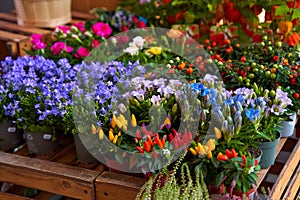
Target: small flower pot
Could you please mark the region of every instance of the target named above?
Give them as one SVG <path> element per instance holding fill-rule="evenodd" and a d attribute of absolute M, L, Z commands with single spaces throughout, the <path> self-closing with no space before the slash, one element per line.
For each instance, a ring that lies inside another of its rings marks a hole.
<path fill-rule="evenodd" d="M 264 169 L 269 167 L 273 165 L 275 161 L 276 156 L 276 152 L 277 146 L 279 142 L 281 137 L 279 132 L 277 132 L 277 137 L 275 141 L 269 142 L 262 142 L 259 147 L 260 147 L 263 153 L 260 162 L 260 167 Z"/>
<path fill-rule="evenodd" d="M 254 158 L 259 162 L 257 163 L 260 163 L 262 155 L 263 155 L 263 153 L 261 149 L 262 148 L 256 147 L 258 148 L 255 148 L 251 146 L 251 147 L 248 148 L 248 150 L 253 157 Z"/>
<path fill-rule="evenodd" d="M 25 137 L 28 149 L 28 151 L 30 154 L 41 155 L 49 155 L 53 153 L 58 150 L 59 146 L 59 144 L 58 139 L 54 138 L 54 134 L 52 133 L 47 133 L 34 132 L 36 133 L 26 132 L 25 130 L 24 137 Z"/>
<path fill-rule="evenodd" d="M 279 132 L 281 133 L 281 137 L 291 137 L 289 136 L 293 135 L 296 123 L 297 117 L 297 115 L 295 111 L 290 117 L 290 120 L 292 121 L 283 121 L 280 123 L 278 129 L 279 127 Z"/>
<path fill-rule="evenodd" d="M 245 193 L 243 192 L 241 192 L 237 190 L 233 190 L 232 194 L 240 197 L 243 198 L 246 196 L 248 200 L 253 200 L 255 195 L 256 189 L 254 188 Z"/>
<path fill-rule="evenodd" d="M 98 163 L 98 161 L 86 148 L 82 142 L 78 134 L 74 134 L 74 138 L 75 146 L 76 150 L 77 158 L 80 162 L 87 164 L 94 163 Z"/>
<path fill-rule="evenodd" d="M 17 128 L 16 124 L 11 121 L 5 121 L 1 123 L 0 124 L 0 150 L 7 151 L 12 149 L 20 145 L 24 142 L 23 137 L 19 130 Z"/>

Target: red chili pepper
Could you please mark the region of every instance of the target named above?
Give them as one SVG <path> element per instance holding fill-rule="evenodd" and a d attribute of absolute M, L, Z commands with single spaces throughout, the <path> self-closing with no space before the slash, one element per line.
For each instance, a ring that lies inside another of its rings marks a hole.
<path fill-rule="evenodd" d="M 238 153 L 235 151 L 236 150 L 232 148 L 232 156 L 233 158 L 237 158 L 238 157 Z"/>
<path fill-rule="evenodd" d="M 247 159 L 245 155 L 242 155 L 242 158 L 245 165 L 246 165 L 247 161 Z"/>
<path fill-rule="evenodd" d="M 166 142 L 164 138 L 161 140 L 163 146 L 162 149 L 165 145 L 165 141 Z"/>
<path fill-rule="evenodd" d="M 144 153 L 144 151 L 140 146 L 136 146 L 136 148 L 140 153 Z"/>
<path fill-rule="evenodd" d="M 148 152 L 152 151 L 151 150 L 151 145 L 152 147 L 151 143 L 150 143 L 147 141 L 145 141 L 144 144 L 144 149 Z"/>
<path fill-rule="evenodd" d="M 218 160 L 221 161 L 227 161 L 229 159 L 227 155 L 224 155 L 220 152 L 217 157 Z"/>
<path fill-rule="evenodd" d="M 228 157 L 228 158 L 232 158 L 233 156 L 231 151 L 227 149 L 226 150 L 225 152 Z"/>
<path fill-rule="evenodd" d="M 139 131 L 137 129 L 136 132 L 136 137 L 139 141 L 141 138 L 141 136 Z"/>
<path fill-rule="evenodd" d="M 149 136 L 146 141 L 150 144 L 153 145 L 153 142 L 151 138 Z"/>
<path fill-rule="evenodd" d="M 174 138 L 177 134 L 178 136 L 178 132 L 174 129 L 172 129 L 174 136 Z"/>
<path fill-rule="evenodd" d="M 169 141 L 171 142 L 174 138 L 174 137 L 171 132 L 169 135 Z"/>
<path fill-rule="evenodd" d="M 258 161 L 259 160 L 255 159 L 255 165 L 258 165 Z"/>
<path fill-rule="evenodd" d="M 155 143 L 161 148 L 165 147 L 164 146 L 162 143 L 161 139 L 160 139 L 158 134 L 156 134 L 154 139 L 154 143 Z"/>

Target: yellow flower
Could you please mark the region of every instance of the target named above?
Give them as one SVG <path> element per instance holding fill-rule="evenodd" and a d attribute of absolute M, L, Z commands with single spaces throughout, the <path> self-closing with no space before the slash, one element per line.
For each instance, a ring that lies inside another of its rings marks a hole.
<path fill-rule="evenodd" d="M 154 55 L 158 55 L 161 54 L 162 50 L 162 48 L 160 47 L 152 47 L 147 51 L 150 53 Z"/>
<path fill-rule="evenodd" d="M 113 129 L 110 129 L 109 132 L 109 140 L 112 141 L 114 140 L 114 136 Z"/>
<path fill-rule="evenodd" d="M 131 117 L 131 123 L 132 127 L 136 127 L 137 125 L 137 123 L 136 118 L 134 114 L 132 114 Z"/>
<path fill-rule="evenodd" d="M 279 30 L 286 35 L 287 34 L 292 30 L 293 24 L 291 21 L 280 21 L 278 27 L 279 25 Z"/>
<path fill-rule="evenodd" d="M 91 129 L 93 134 L 96 134 L 97 132 L 97 130 L 94 124 L 92 124 Z"/>
<path fill-rule="evenodd" d="M 102 140 L 104 137 L 104 133 L 101 127 L 99 130 L 99 131 L 98 135 L 100 140 Z"/>

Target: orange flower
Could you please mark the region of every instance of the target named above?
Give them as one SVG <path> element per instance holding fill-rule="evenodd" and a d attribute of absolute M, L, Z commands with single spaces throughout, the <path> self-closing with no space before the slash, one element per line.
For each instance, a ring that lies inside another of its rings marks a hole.
<path fill-rule="evenodd" d="M 300 36 L 297 32 L 293 32 L 293 34 L 286 35 L 288 36 L 286 37 L 285 38 L 285 42 L 287 42 L 289 46 L 293 46 L 293 47 L 297 45 L 300 41 Z"/>
<path fill-rule="evenodd" d="M 172 29 L 167 32 L 168 37 L 173 38 L 173 39 L 178 38 L 183 36 L 183 33 L 179 30 Z"/>
<path fill-rule="evenodd" d="M 279 24 L 279 30 L 286 35 L 287 34 L 292 30 L 293 24 L 291 21 L 280 21 Z"/>

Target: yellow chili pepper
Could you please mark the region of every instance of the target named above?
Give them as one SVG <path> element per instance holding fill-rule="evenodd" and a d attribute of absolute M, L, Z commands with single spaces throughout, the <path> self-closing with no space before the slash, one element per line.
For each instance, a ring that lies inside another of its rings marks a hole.
<path fill-rule="evenodd" d="M 207 155 L 207 158 L 210 159 L 212 158 L 212 152 L 210 150 Z"/>
<path fill-rule="evenodd" d="M 220 130 L 218 128 L 214 127 L 215 134 L 217 139 L 218 139 L 222 138 L 222 134 Z"/>
<path fill-rule="evenodd" d="M 116 144 L 118 137 L 118 135 L 116 135 L 113 140 L 113 143 Z"/>
<path fill-rule="evenodd" d="M 191 148 L 189 149 L 190 151 L 193 155 L 197 155 L 197 151 L 196 153 L 195 149 Z"/>
<path fill-rule="evenodd" d="M 104 137 L 104 133 L 101 127 L 98 132 L 99 132 L 98 135 L 100 140 L 102 140 Z"/>
<path fill-rule="evenodd" d="M 111 127 L 114 128 L 116 126 L 116 122 L 117 120 L 115 116 L 116 115 L 113 115 L 111 123 Z"/>
<path fill-rule="evenodd" d="M 134 114 L 132 114 L 131 117 L 131 123 L 132 127 L 136 127 L 137 125 L 137 123 L 136 118 Z"/>
<path fill-rule="evenodd" d="M 121 131 L 119 131 L 118 134 L 118 136 L 121 136 Z"/>
<path fill-rule="evenodd" d="M 113 129 L 110 129 L 109 132 L 109 140 L 111 141 L 115 140 L 114 139 Z"/>
<path fill-rule="evenodd" d="M 208 151 L 214 151 L 215 149 L 215 140 L 213 139 L 209 139 L 209 140 L 206 145 L 208 147 Z"/>
<path fill-rule="evenodd" d="M 91 129 L 93 134 L 96 134 L 97 132 L 97 130 L 94 124 L 92 124 Z"/>

